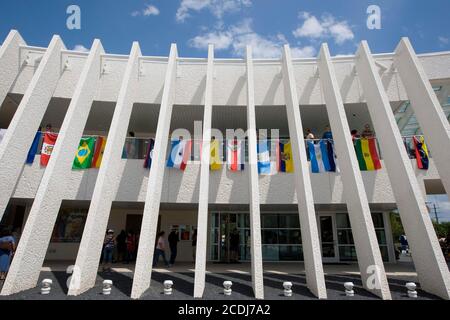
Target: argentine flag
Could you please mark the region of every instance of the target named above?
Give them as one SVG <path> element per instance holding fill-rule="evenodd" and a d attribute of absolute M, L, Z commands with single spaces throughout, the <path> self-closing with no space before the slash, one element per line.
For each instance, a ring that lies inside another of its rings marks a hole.
<path fill-rule="evenodd" d="M 336 172 L 336 166 L 334 152 L 332 142 L 326 140 L 322 140 L 317 144 L 312 143 L 314 142 L 308 141 L 308 148 L 310 157 L 311 165 L 311 171 L 314 173 L 332 172 Z"/>
<path fill-rule="evenodd" d="M 272 175 L 276 174 L 277 170 L 277 162 L 272 162 L 270 156 L 268 145 L 268 140 L 260 140 L 257 145 L 258 161 L 258 170 L 259 174 L 264 175 Z"/>
<path fill-rule="evenodd" d="M 185 140 L 172 140 L 171 148 L 171 152 L 168 159 L 167 163 L 167 167 L 177 168 L 184 171 L 186 167 L 188 160 L 190 159 L 191 141 Z"/>

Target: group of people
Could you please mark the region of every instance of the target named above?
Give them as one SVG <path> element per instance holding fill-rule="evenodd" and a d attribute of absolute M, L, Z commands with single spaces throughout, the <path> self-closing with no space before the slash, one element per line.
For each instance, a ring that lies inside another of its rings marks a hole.
<path fill-rule="evenodd" d="M 167 240 L 169 244 L 170 254 L 169 262 L 166 257 L 166 250 L 167 246 L 165 236 L 165 232 L 161 231 L 157 234 L 154 253 L 153 260 L 153 267 L 156 267 L 161 256 L 166 267 L 170 267 L 174 265 L 177 256 L 178 248 L 178 243 L 180 239 L 178 230 L 173 229 L 169 235 Z M 192 256 L 195 261 L 196 253 L 197 235 L 197 231 L 195 228 L 192 235 L 191 243 L 192 247 Z"/>
<path fill-rule="evenodd" d="M 10 265 L 15 252 L 18 239 L 13 233 L 11 228 L 1 227 L 0 230 L 0 281 L 5 280 L 7 274 L 9 270 Z"/>
<path fill-rule="evenodd" d="M 108 229 L 104 238 L 102 254 L 101 258 L 101 262 L 103 266 L 103 271 L 107 272 L 111 271 L 111 266 L 113 262 L 122 262 L 127 264 L 135 260 L 136 256 L 139 238 L 139 235 L 129 231 L 122 230 L 116 238 L 115 234 L 113 229 Z"/>
<path fill-rule="evenodd" d="M 361 138 L 371 138 L 375 136 L 375 135 L 369 124 L 364 125 L 364 129 L 361 134 L 360 134 L 358 130 L 355 129 L 351 130 L 352 141 L 353 140 L 354 141 Z M 325 128 L 323 133 L 321 139 L 329 140 L 333 140 L 333 136 L 329 125 L 328 124 Z M 306 134 L 304 138 L 307 140 L 314 140 L 318 139 L 316 137 L 310 128 L 306 128 Z"/>

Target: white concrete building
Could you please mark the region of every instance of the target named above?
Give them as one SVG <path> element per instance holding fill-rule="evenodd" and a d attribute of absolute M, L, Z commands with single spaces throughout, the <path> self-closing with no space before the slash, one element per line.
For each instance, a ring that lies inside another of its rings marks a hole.
<path fill-rule="evenodd" d="M 7 295 L 35 287 L 44 261 L 67 261 L 67 265 L 76 264 L 74 279 L 69 288 L 69 295 L 79 295 L 94 285 L 106 228 L 130 230 L 140 234 L 132 293 L 132 298 L 139 298 L 150 285 L 153 251 L 156 231 L 177 228 L 182 231 L 178 261 L 193 261 L 192 232 L 197 229 L 194 296 L 201 297 L 204 291 L 206 262 L 230 260 L 230 234 L 236 229 L 239 234 L 239 260 L 250 262 L 255 298 L 264 298 L 263 261 L 304 261 L 308 289 L 318 298 L 327 298 L 322 263 L 357 262 L 365 288 L 383 299 L 391 299 L 383 264 L 396 262 L 389 213 L 398 209 L 409 242 L 416 271 L 423 290 L 450 299 L 450 279 L 449 270 L 437 241 L 425 202 L 426 194 L 450 194 L 450 130 L 449 125 L 450 51 L 416 55 L 408 39 L 402 39 L 393 53 L 371 54 L 368 44 L 363 41 L 354 56 L 332 57 L 324 44 L 317 59 L 292 59 L 289 47 L 284 46 L 282 59 L 267 60 L 253 59 L 250 46 L 244 59 L 216 59 L 211 45 L 205 59 L 180 57 L 173 43 L 168 57 L 142 56 L 138 43 L 133 43 L 129 56 L 105 53 L 99 40 L 95 40 L 89 53 L 66 50 L 62 39 L 55 35 L 47 48 L 34 47 L 26 44 L 17 31 L 11 31 L 0 48 L 0 127 L 7 130 L 0 144 L 0 214 L 3 224 L 22 229 L 19 245 L 1 294 Z M 171 132 L 182 127 L 193 133 L 195 121 L 202 121 L 202 131 L 195 141 L 210 141 L 212 128 L 220 130 L 243 128 L 249 132 L 246 142 L 247 164 L 244 171 L 230 172 L 224 165 L 220 171 L 209 171 L 208 143 L 200 163 L 198 154 L 194 154 L 185 171 L 167 168 L 166 163 Z M 278 129 L 281 137 L 291 140 L 294 174 L 257 175 L 257 129 Z M 309 128 L 319 136 L 327 124 L 331 125 L 340 170 L 336 173 L 312 174 L 304 142 L 304 129 Z M 376 171 L 360 171 L 349 129 L 361 129 L 370 123 L 376 134 L 383 169 Z M 74 154 L 83 135 L 108 136 L 101 169 L 71 170 Z M 40 167 L 38 154 L 32 166 L 24 164 L 37 129 L 49 123 L 60 134 L 47 167 Z M 404 137 L 422 133 L 432 154 L 429 171 L 419 170 L 404 145 Z M 149 137 L 155 140 L 151 170 L 142 167 Z M 136 153 L 123 157 L 123 147 L 132 143 Z M 377 285 L 371 287 L 374 271 Z M 126 137 L 131 130 L 137 137 Z"/>

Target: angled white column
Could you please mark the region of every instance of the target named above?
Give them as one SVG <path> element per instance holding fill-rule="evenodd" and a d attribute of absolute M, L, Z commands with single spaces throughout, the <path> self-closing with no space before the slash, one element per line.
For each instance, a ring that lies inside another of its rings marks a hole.
<path fill-rule="evenodd" d="M 54 36 L 51 41 L 18 107 L 6 133 L 0 145 L 0 180 L 2 184 L 2 192 L 0 192 L 0 221 L 3 216 L 5 210 L 25 163 L 28 152 L 56 87 L 61 74 L 61 50 L 65 49 L 64 45 L 59 36 Z"/>
<path fill-rule="evenodd" d="M 149 176 L 141 229 L 131 296 L 134 299 L 140 298 L 145 291 L 150 287 L 154 248 L 161 197 L 162 187 L 164 176 L 167 149 L 169 137 L 169 133 L 173 107 L 176 81 L 177 59 L 177 45 L 172 43 L 169 57 L 159 115 L 154 148 L 152 161 Z"/>
<path fill-rule="evenodd" d="M 20 46 L 25 45 L 25 42 L 20 35 L 18 31 L 14 30 L 11 30 L 0 48 L 0 79 L 3 79 L 0 83 L 0 109 L 2 105 L 4 100 L 16 78 L 20 70 Z"/>
<path fill-rule="evenodd" d="M 387 169 L 403 225 L 410 245 L 415 266 L 422 289 L 446 299 L 450 299 L 450 274 L 439 244 L 420 188 L 411 163 L 403 143 L 401 135 L 396 123 L 388 98 L 369 48 L 367 42 L 363 41 L 360 46 L 356 58 L 356 67 L 364 93 L 373 124 L 376 130 L 378 142 L 382 150 L 384 163 Z"/>
<path fill-rule="evenodd" d="M 54 226 L 62 200 L 62 193 L 69 182 L 68 175 L 71 170 L 74 157 L 89 114 L 99 80 L 101 67 L 100 56 L 104 51 L 99 40 L 95 40 L 83 69 L 60 131 L 55 147 L 38 189 L 17 250 L 6 281 L 2 291 L 2 295 L 15 293 L 36 286 Z"/>
<path fill-rule="evenodd" d="M 251 263 L 252 285 L 256 299 L 264 299 L 263 271 L 262 256 L 261 233 L 260 204 L 258 168 L 257 150 L 256 115 L 254 89 L 254 76 L 252 50 L 251 46 L 246 46 L 246 53 L 247 77 L 247 126 L 248 148 L 249 191 L 250 226 L 251 238 Z"/>
<path fill-rule="evenodd" d="M 363 286 L 369 291 L 383 299 L 391 299 L 391 296 L 379 247 L 373 223 L 366 193 L 353 144 L 343 102 L 327 44 L 322 44 L 318 65 L 326 106 L 335 144 L 337 154 L 344 188 L 344 192 L 358 260 Z M 368 285 L 372 278 L 370 272 L 374 265 L 378 268 L 377 279 L 379 286 L 374 286 Z"/>
<path fill-rule="evenodd" d="M 139 58 L 141 54 L 140 48 L 138 42 L 133 43 L 117 100 L 100 169 L 97 178 L 77 257 L 73 271 L 72 280 L 69 286 L 68 295 L 78 295 L 93 287 L 95 283 L 104 238 L 110 214 L 111 207 L 120 183 L 120 177 L 121 157 L 134 102 L 138 80 L 139 66 Z"/>
<path fill-rule="evenodd" d="M 293 67 L 291 53 L 289 46 L 285 45 L 283 51 L 282 68 L 284 91 L 290 137 L 291 142 L 294 165 L 295 184 L 298 202 L 299 218 L 300 221 L 306 280 L 309 290 L 316 296 L 321 299 L 326 299 L 327 295 L 323 269 L 321 252 L 312 188 L 311 181 L 303 136 L 303 129 L 297 90 Z"/>
<path fill-rule="evenodd" d="M 194 298 L 202 298 L 205 286 L 206 259 L 207 249 L 208 220 L 209 188 L 210 162 L 210 153 L 211 129 L 213 102 L 212 96 L 213 92 L 214 56 L 214 45 L 208 45 L 208 59 L 206 76 L 205 97 L 204 105 L 203 128 L 202 149 L 199 191 L 199 201 L 197 229 L 197 238 L 195 268 L 194 293 Z"/>
<path fill-rule="evenodd" d="M 414 50 L 408 38 L 402 38 L 395 52 L 394 61 L 395 68 L 397 68 L 418 122 L 423 132 L 426 142 L 430 148 L 432 156 L 442 182 L 448 195 L 450 196 L 450 126 L 437 97 L 428 79 L 421 63 L 416 55 Z"/>

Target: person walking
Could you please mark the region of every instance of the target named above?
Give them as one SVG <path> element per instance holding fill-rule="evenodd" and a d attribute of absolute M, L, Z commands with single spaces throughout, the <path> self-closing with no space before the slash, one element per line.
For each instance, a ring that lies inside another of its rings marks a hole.
<path fill-rule="evenodd" d="M 172 265 L 176 262 L 175 261 L 177 254 L 177 245 L 179 241 L 179 234 L 174 228 L 169 235 L 168 238 L 168 239 L 171 255 L 170 254 L 169 264 Z"/>
<path fill-rule="evenodd" d="M 103 271 L 105 272 L 109 272 L 111 271 L 111 267 L 113 256 L 114 249 L 116 245 L 116 240 L 114 235 L 114 231 L 111 229 L 109 229 L 106 234 L 104 241 L 103 258 Z"/>
<path fill-rule="evenodd" d="M 159 260 L 159 257 L 162 256 L 164 263 L 166 267 L 170 267 L 170 266 L 166 258 L 165 251 L 165 246 L 166 248 L 164 236 L 166 232 L 162 231 L 157 235 L 157 241 L 155 250 L 154 255 L 153 264 L 153 268 L 155 268 L 156 267 Z"/>
<path fill-rule="evenodd" d="M 8 273 L 12 257 L 15 251 L 16 243 L 13 236 L 9 229 L 3 228 L 0 233 L 0 280 L 5 280 L 7 273 Z"/>
<path fill-rule="evenodd" d="M 192 237 L 192 253 L 194 261 L 196 260 L 196 252 L 197 236 L 197 229 L 194 229 Z"/>

